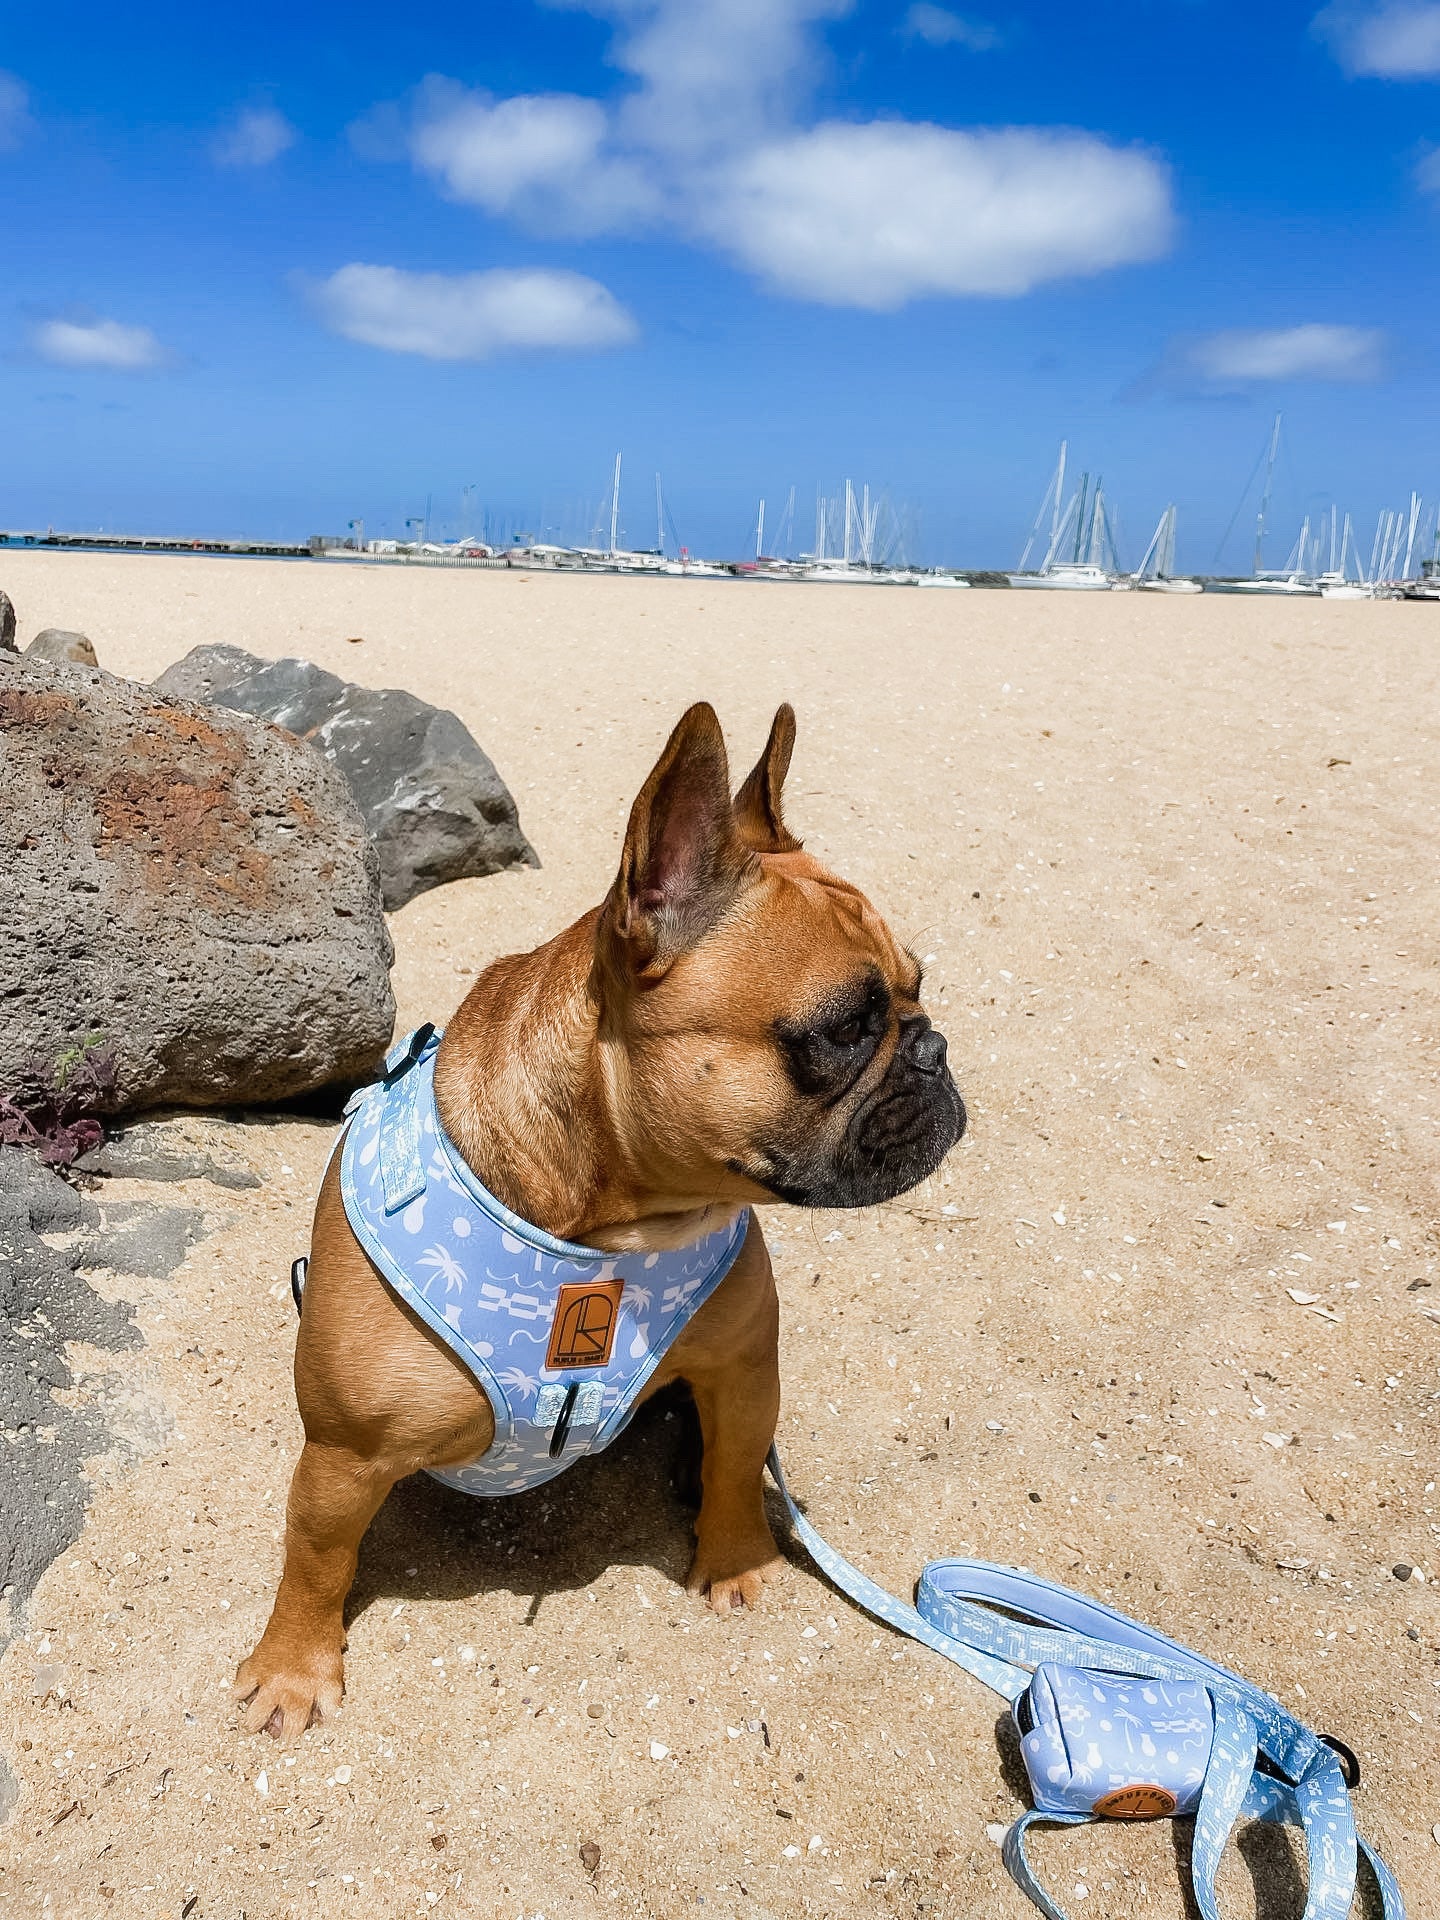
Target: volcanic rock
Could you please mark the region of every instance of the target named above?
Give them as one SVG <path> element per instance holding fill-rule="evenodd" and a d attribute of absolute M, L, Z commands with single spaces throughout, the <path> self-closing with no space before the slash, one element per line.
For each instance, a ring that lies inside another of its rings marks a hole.
<path fill-rule="evenodd" d="M 17 1084 L 29 1059 L 61 1064 L 90 1045 L 114 1052 L 117 1085 L 101 1104 L 113 1112 L 173 1104 L 270 1103 L 365 1076 L 389 1041 L 395 1010 L 387 973 L 393 954 L 382 912 L 375 855 L 347 784 L 315 751 L 252 716 L 201 707 L 92 669 L 4 655 L 0 665 L 0 1090 Z"/>

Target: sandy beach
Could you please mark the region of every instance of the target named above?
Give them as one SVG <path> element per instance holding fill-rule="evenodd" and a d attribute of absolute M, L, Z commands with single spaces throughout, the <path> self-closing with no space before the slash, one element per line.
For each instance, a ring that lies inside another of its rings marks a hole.
<path fill-rule="evenodd" d="M 969 1136 L 925 1190 L 860 1215 L 764 1210 L 783 1302 L 781 1456 L 814 1524 L 896 1593 L 929 1558 L 965 1553 L 1028 1566 L 1132 1612 L 1243 1672 L 1361 1755 L 1361 1828 L 1394 1865 L 1417 1917 L 1440 1905 L 1440 1431 L 1437 1041 L 1440 606 L 914 590 L 0 552 L 22 630 L 81 628 L 107 669 L 146 680 L 201 641 L 293 655 L 454 708 L 498 764 L 543 866 L 429 892 L 393 918 L 401 1027 L 446 1018 L 490 959 L 544 939 L 602 896 L 631 799 L 683 706 L 707 697 L 725 723 L 738 780 L 783 698 L 800 718 L 786 811 L 809 847 L 866 890 L 919 955 L 972 1119 Z M 110 1183 L 112 1194 L 203 1209 L 210 1232 L 166 1281 L 94 1275 L 102 1294 L 132 1301 L 142 1349 L 73 1354 L 79 1393 L 129 1411 L 76 1545 L 48 1571 L 0 1659 L 0 1747 L 20 1792 L 0 1839 L 0 1912 L 68 1920 L 356 1914 L 865 1916 L 1027 1915 L 994 1838 L 1022 1803 L 995 1696 L 861 1616 L 798 1553 L 759 1611 L 719 1621 L 683 1593 L 689 1518 L 668 1489 L 675 1423 L 645 1417 L 605 1456 L 538 1492 L 491 1506 L 412 1480 L 395 1491 L 368 1538 L 352 1600 L 346 1711 L 291 1750 L 237 1733 L 230 1679 L 267 1618 L 299 1429 L 289 1374 L 295 1322 L 286 1281 L 334 1129 L 315 1119 L 183 1115 L 172 1132 L 262 1176 L 253 1193 Z M 1170 1920 L 1187 1912 L 1171 1826 L 1042 1834 L 1033 1853 L 1069 1911 Z M 1269 1829 L 1231 1849 L 1221 1886 L 1230 1913 L 1299 1913 L 1292 1840 Z"/>

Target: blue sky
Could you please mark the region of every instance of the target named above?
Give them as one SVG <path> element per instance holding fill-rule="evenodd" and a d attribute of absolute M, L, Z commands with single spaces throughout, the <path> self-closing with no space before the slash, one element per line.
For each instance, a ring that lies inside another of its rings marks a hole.
<path fill-rule="evenodd" d="M 431 500 L 436 532 L 461 532 L 461 514 L 581 536 L 624 449 L 624 527 L 636 544 L 652 540 L 657 468 L 680 536 L 700 551 L 742 552 L 762 492 L 774 521 L 793 484 L 800 544 L 809 544 L 816 489 L 866 481 L 904 508 L 913 554 L 933 562 L 1013 565 L 1064 434 L 1075 466 L 1103 472 L 1132 561 L 1168 500 L 1180 505 L 1180 562 L 1208 569 L 1278 408 L 1287 421 L 1275 511 L 1277 565 L 1301 516 L 1340 501 L 1368 535 L 1378 509 L 1440 488 L 1435 300 L 1440 283 L 1440 4 L 1109 0 L 1109 4 L 884 5 L 846 0 L 606 0 L 558 5 L 279 6 L 212 10 L 74 5 L 11 12 L 0 48 L 0 422 L 0 526 L 97 526 L 303 536 L 364 516 L 368 533 L 396 533 Z M 1246 564 L 1248 511 L 1222 558 Z"/>

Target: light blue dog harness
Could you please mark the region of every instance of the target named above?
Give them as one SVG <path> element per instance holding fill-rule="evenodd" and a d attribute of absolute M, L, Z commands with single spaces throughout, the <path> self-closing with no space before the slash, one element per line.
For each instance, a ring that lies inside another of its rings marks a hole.
<path fill-rule="evenodd" d="M 1035 1877 L 1024 1843 L 1032 1824 L 1193 1815 L 1192 1884 L 1202 1920 L 1218 1920 L 1216 1870 L 1237 1820 L 1248 1817 L 1300 1826 L 1309 1864 L 1304 1920 L 1348 1920 L 1362 1854 L 1374 1875 L 1384 1920 L 1406 1920 L 1400 1889 L 1381 1858 L 1357 1839 L 1348 1790 L 1358 1783 L 1358 1763 L 1342 1744 L 1311 1732 L 1268 1693 L 1119 1612 L 1030 1573 L 967 1559 L 936 1560 L 923 1569 L 913 1607 L 894 1597 L 827 1545 L 792 1500 L 773 1447 L 767 1463 L 801 1541 L 832 1584 L 863 1608 L 962 1668 L 1011 1702 L 1035 1804 L 1012 1825 L 1002 1845 L 1006 1868 L 1048 1920 L 1066 1919 Z M 474 1495 L 506 1495 L 545 1483 L 582 1455 L 603 1449 L 624 1427 L 660 1358 L 736 1261 L 750 1216 L 677 1252 L 613 1255 L 559 1241 L 517 1218 L 483 1187 L 445 1134 L 436 1109 L 432 1081 L 438 1035 L 424 1027 L 388 1055 L 383 1079 L 356 1096 L 340 1150 L 342 1200 L 360 1243 L 394 1292 L 460 1357 L 494 1407 L 496 1439 L 481 1461 L 434 1477 Z"/>
<path fill-rule="evenodd" d="M 628 1423 L 642 1390 L 670 1345 L 731 1269 L 748 1231 L 749 1214 L 677 1251 L 610 1254 L 558 1240 L 520 1219 L 485 1189 L 446 1134 L 436 1108 L 433 1079 L 438 1033 L 424 1027 L 390 1052 L 383 1078 L 357 1095 L 341 1149 L 341 1193 L 349 1221 L 364 1251 L 396 1294 L 448 1345 L 484 1389 L 495 1417 L 495 1440 L 480 1461 L 433 1476 L 471 1495 L 499 1496 L 536 1488 L 584 1455 L 604 1449 Z"/>

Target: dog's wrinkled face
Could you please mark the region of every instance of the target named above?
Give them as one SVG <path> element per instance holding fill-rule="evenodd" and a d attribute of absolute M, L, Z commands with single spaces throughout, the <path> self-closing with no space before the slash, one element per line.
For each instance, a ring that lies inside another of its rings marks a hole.
<path fill-rule="evenodd" d="M 946 1043 L 920 1007 L 921 969 L 864 896 L 803 851 L 780 820 L 780 791 L 793 743 L 793 715 L 782 707 L 763 758 L 731 804 L 719 726 L 708 707 L 686 714 L 633 811 L 621 871 L 600 919 L 595 982 L 602 1009 L 601 1035 L 630 1149 L 666 1191 L 701 1202 L 771 1197 L 806 1206 L 855 1207 L 889 1200 L 934 1172 L 965 1129 L 965 1108 L 947 1066 Z"/>

